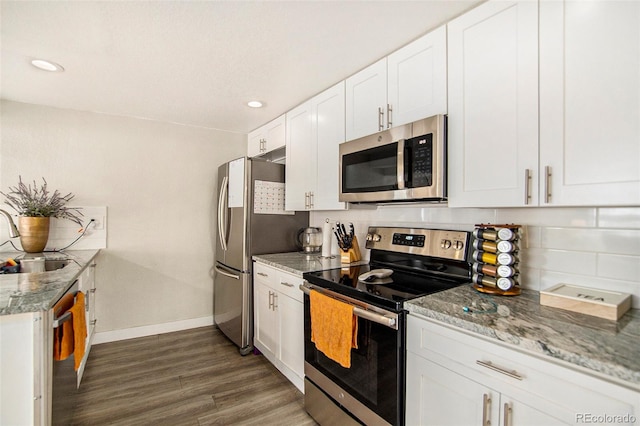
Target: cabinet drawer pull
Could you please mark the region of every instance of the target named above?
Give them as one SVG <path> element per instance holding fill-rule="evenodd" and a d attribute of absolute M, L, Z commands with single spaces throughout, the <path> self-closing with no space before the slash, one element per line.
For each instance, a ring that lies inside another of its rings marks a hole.
<path fill-rule="evenodd" d="M 387 104 L 387 128 L 391 128 L 392 126 L 392 114 L 393 110 L 391 104 Z"/>
<path fill-rule="evenodd" d="M 279 284 L 289 287 L 294 287 L 294 284 L 293 284 L 286 282 L 282 282 Z"/>
<path fill-rule="evenodd" d="M 489 361 L 484 361 L 478 360 L 475 362 L 479 365 L 490 369 L 508 376 L 514 378 L 518 380 L 523 380 L 523 377 L 516 372 L 518 371 L 512 370 L 507 370 L 503 368 L 497 366 L 493 364 Z"/>
<path fill-rule="evenodd" d="M 268 274 L 262 273 L 263 272 L 258 272 L 257 275 L 267 278 L 268 278 Z"/>
<path fill-rule="evenodd" d="M 488 394 L 484 393 L 483 396 L 483 404 L 482 421 L 482 425 L 485 426 L 490 426 L 491 424 L 490 420 L 491 404 L 491 398 Z"/>
<path fill-rule="evenodd" d="M 509 403 L 505 403 L 504 405 L 503 420 L 504 418 L 503 425 L 506 426 L 512 426 L 512 409 Z"/>
<path fill-rule="evenodd" d="M 383 119 L 384 115 L 384 111 L 383 108 L 379 107 L 378 110 L 378 125 L 379 129 L 378 130 L 380 131 L 384 129 Z"/>

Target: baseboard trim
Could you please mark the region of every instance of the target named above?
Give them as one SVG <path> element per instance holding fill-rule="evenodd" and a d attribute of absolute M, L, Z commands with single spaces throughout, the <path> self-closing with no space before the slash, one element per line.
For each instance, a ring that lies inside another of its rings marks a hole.
<path fill-rule="evenodd" d="M 125 329 L 115 330 L 95 333 L 92 344 L 94 345 L 111 342 L 166 333 L 213 325 L 213 316 L 204 317 L 167 323 L 136 327 Z"/>

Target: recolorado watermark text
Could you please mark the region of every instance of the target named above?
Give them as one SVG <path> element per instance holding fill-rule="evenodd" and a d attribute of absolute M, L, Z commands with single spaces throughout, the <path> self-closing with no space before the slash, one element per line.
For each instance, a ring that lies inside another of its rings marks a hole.
<path fill-rule="evenodd" d="M 606 414 L 580 413 L 576 413 L 576 423 L 589 424 L 632 424 L 636 423 L 637 417 L 631 414 L 613 414 L 615 415 Z"/>

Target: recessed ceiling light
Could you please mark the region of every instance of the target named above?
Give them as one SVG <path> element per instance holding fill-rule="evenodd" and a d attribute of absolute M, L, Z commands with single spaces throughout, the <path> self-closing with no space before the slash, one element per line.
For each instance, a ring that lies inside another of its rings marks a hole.
<path fill-rule="evenodd" d="M 32 65 L 39 69 L 52 72 L 60 72 L 64 71 L 64 68 L 60 65 L 53 62 L 48 61 L 40 59 L 35 59 L 31 61 Z"/>
<path fill-rule="evenodd" d="M 259 101 L 250 101 L 246 104 L 250 107 L 253 108 L 259 108 L 263 106 L 263 103 Z"/>

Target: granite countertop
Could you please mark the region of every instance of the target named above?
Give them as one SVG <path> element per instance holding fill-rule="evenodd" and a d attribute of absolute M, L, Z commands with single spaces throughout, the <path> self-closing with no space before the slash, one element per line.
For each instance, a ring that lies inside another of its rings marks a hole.
<path fill-rule="evenodd" d="M 100 250 L 74 250 L 39 254 L 36 256 L 48 259 L 69 259 L 70 261 L 64 268 L 54 271 L 30 273 L 0 274 L 0 315 L 7 315 L 30 312 L 45 311 L 50 309 L 67 290 L 81 273 L 93 260 L 98 254 Z M 0 252 L 0 261 L 4 262 L 7 258 L 19 259 L 33 256 L 20 252 Z"/>
<path fill-rule="evenodd" d="M 292 252 L 288 253 L 284 253 L 257 255 L 253 255 L 253 260 L 260 263 L 284 270 L 300 277 L 306 272 L 311 272 L 332 269 L 336 269 L 341 267 L 340 256 L 338 255 L 331 258 L 323 258 L 318 254 L 306 254 L 299 252 Z M 369 263 L 365 261 L 361 261 L 352 264 L 352 265 Z"/>
<path fill-rule="evenodd" d="M 589 369 L 640 389 L 640 310 L 631 309 L 617 322 L 545 306 L 539 305 L 539 292 L 523 289 L 522 294 L 514 297 L 490 296 L 477 292 L 468 284 L 459 287 L 419 298 L 405 303 L 405 309 L 412 313 L 421 315 L 516 347 L 536 354 L 550 357 Z M 464 312 L 463 307 L 469 307 L 472 312 Z"/>

